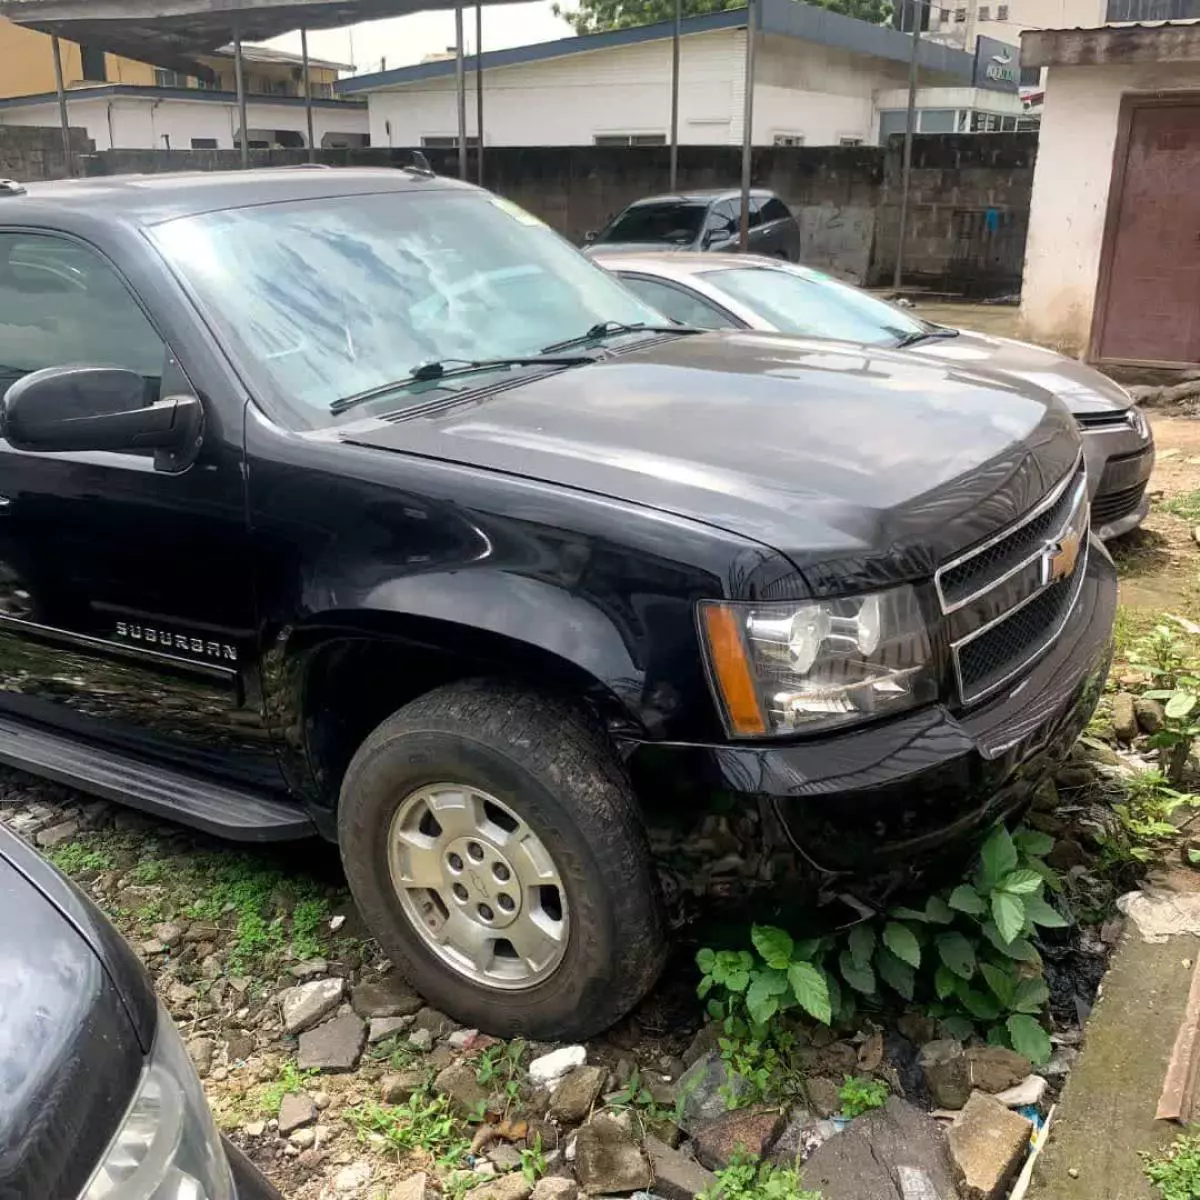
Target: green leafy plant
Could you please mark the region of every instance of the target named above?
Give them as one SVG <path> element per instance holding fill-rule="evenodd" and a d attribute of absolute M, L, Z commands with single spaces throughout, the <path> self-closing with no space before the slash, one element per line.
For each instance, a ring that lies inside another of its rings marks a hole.
<path fill-rule="evenodd" d="M 1037 1019 L 1050 996 L 1033 940 L 1038 928 L 1062 928 L 1069 922 L 1046 898 L 1046 890 L 1061 891 L 1061 882 L 1044 860 L 1054 845 L 1050 836 L 1025 828 L 1012 835 L 1000 826 L 988 838 L 965 881 L 928 897 L 922 908 L 902 907 L 839 936 L 796 941 L 785 930 L 755 926 L 750 934 L 754 951 L 700 950 L 696 960 L 701 973 L 698 995 L 708 998 L 710 1016 L 723 1023 L 725 1058 L 732 1063 L 738 1053 L 753 1058 L 752 1069 L 771 1079 L 778 1071 L 782 1047 L 773 1019 L 794 1009 L 826 1025 L 853 1016 L 856 994 L 875 1004 L 892 994 L 908 1002 L 920 1000 L 951 1034 L 966 1039 L 982 1025 L 993 1042 L 1011 1046 L 1039 1064 L 1050 1058 L 1050 1040 Z"/>
<path fill-rule="evenodd" d="M 530 1185 L 536 1184 L 539 1179 L 547 1173 L 548 1165 L 543 1150 L 541 1135 L 537 1134 L 533 1147 L 527 1147 L 520 1150 L 521 1166 L 521 1173 Z"/>
<path fill-rule="evenodd" d="M 628 1108 L 637 1110 L 650 1122 L 666 1119 L 672 1113 L 660 1106 L 643 1080 L 640 1070 L 635 1066 L 626 1085 L 606 1098 L 608 1106 L 612 1108 Z"/>
<path fill-rule="evenodd" d="M 1150 736 L 1149 745 L 1159 751 L 1160 766 L 1169 783 L 1176 787 L 1183 781 L 1192 744 L 1200 734 L 1200 665 L 1187 642 L 1166 623 L 1160 623 L 1148 634 L 1136 642 L 1129 656 L 1130 662 L 1152 677 L 1156 686 L 1142 694 L 1145 698 L 1164 702 L 1163 726 Z"/>
<path fill-rule="evenodd" d="M 309 1080 L 317 1076 L 318 1072 L 314 1069 L 299 1070 L 293 1062 L 287 1061 L 280 1069 L 277 1079 L 265 1085 L 258 1093 L 259 1107 L 265 1115 L 276 1116 L 284 1096 L 302 1091 Z"/>
<path fill-rule="evenodd" d="M 292 952 L 298 959 L 303 960 L 319 957 L 323 952 L 324 946 L 317 934 L 327 920 L 329 909 L 329 902 L 324 898 L 310 898 L 299 900 L 292 914 Z"/>
<path fill-rule="evenodd" d="M 1100 868 L 1106 872 L 1117 873 L 1127 866 L 1143 864 L 1150 861 L 1160 853 L 1165 843 L 1176 836 L 1178 827 L 1169 819 L 1176 810 L 1185 805 L 1193 807 L 1200 803 L 1200 798 L 1171 788 L 1162 771 L 1139 772 L 1121 783 L 1121 798 L 1110 805 L 1116 824 L 1098 825 L 1092 829 L 1092 835 L 1101 848 Z"/>
<path fill-rule="evenodd" d="M 697 1200 L 821 1200 L 820 1193 L 802 1189 L 800 1185 L 799 1173 L 793 1168 L 780 1167 L 761 1162 L 753 1156 L 738 1152 L 734 1154 L 726 1167 L 716 1172 L 716 1183 L 698 1196 Z"/>
<path fill-rule="evenodd" d="M 852 1119 L 874 1109 L 882 1107 L 886 1104 L 889 1094 L 888 1085 L 883 1081 L 851 1076 L 846 1076 L 839 1092 L 841 1111 L 844 1116 Z"/>
<path fill-rule="evenodd" d="M 344 1115 L 354 1129 L 360 1141 L 378 1139 L 399 1157 L 423 1150 L 441 1166 L 449 1168 L 460 1164 L 470 1149 L 470 1143 L 453 1113 L 449 1098 L 443 1095 L 431 1096 L 426 1092 L 417 1092 L 404 1104 L 388 1106 L 372 1102 L 346 1109 Z"/>
<path fill-rule="evenodd" d="M 111 870 L 114 865 L 114 860 L 108 851 L 99 846 L 81 840 L 67 843 L 56 848 L 49 854 L 49 858 L 60 870 L 69 875 L 74 875 L 86 871 L 97 872 Z"/>
<path fill-rule="evenodd" d="M 1200 1195 L 1200 1134 L 1182 1135 L 1161 1155 L 1155 1156 L 1145 1152 L 1141 1155 L 1146 1176 L 1159 1190 L 1163 1200 L 1196 1200 Z"/>
<path fill-rule="evenodd" d="M 487 1048 L 480 1056 L 477 1064 L 476 1077 L 481 1086 L 490 1088 L 503 1098 L 506 1114 L 519 1099 L 520 1087 L 520 1066 L 526 1047 L 521 1039 Z"/>

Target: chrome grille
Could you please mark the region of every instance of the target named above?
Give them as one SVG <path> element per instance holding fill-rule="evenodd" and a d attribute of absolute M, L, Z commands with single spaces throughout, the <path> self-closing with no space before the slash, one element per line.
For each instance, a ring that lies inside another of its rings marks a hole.
<path fill-rule="evenodd" d="M 945 565 L 935 576 L 935 584 L 947 623 L 960 698 L 964 705 L 977 703 L 1030 666 L 1055 641 L 1074 606 L 1086 571 L 1089 528 L 1087 480 L 1081 460 L 1035 509 L 1014 526 Z"/>

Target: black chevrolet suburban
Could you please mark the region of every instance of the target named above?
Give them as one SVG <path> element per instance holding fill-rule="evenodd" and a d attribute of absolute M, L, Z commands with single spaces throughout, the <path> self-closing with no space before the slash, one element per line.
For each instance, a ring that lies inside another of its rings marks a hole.
<path fill-rule="evenodd" d="M 1016 812 L 1088 720 L 1107 666 L 1116 590 L 1111 560 L 1091 536 L 1081 441 L 1068 411 L 1035 385 L 888 351 L 751 333 L 703 333 L 669 325 L 538 221 L 504 200 L 424 171 L 292 170 L 0 185 L 0 760 L 237 839 L 326 838 L 337 841 L 355 898 L 374 934 L 429 1001 L 474 1027 L 538 1037 L 583 1037 L 619 1019 L 650 987 L 664 955 L 664 924 L 644 826 L 661 774 L 754 812 L 818 875 L 840 887 L 934 857 Z"/>
<path fill-rule="evenodd" d="M 0 1091 L 0 1196 L 35 1200 L 283 1200 L 236 1148 L 219 1138 L 195 1070 L 177 1030 L 155 996 L 143 966 L 106 918 L 68 881 L 6 829 L 0 828 Z"/>

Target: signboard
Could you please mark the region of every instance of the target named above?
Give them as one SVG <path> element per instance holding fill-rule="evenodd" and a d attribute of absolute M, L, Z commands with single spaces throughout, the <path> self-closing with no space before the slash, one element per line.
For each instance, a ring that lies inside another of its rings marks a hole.
<path fill-rule="evenodd" d="M 1019 89 L 1020 71 L 1020 53 L 1018 47 L 986 36 L 978 36 L 975 57 L 974 86 L 1017 93 Z"/>

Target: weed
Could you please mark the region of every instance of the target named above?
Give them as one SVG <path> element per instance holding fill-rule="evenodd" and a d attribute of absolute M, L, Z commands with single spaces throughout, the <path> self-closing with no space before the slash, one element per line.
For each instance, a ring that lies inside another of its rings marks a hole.
<path fill-rule="evenodd" d="M 323 949 L 322 943 L 315 936 L 328 917 L 329 903 L 325 898 L 310 898 L 299 901 L 295 907 L 292 918 L 292 953 L 301 960 L 319 957 Z"/>
<path fill-rule="evenodd" d="M 370 1102 L 345 1110 L 344 1114 L 354 1128 L 360 1141 L 364 1141 L 373 1136 L 378 1138 L 399 1157 L 417 1150 L 424 1151 L 440 1166 L 447 1168 L 459 1165 L 470 1149 L 470 1143 L 452 1112 L 450 1099 L 444 1095 L 430 1096 L 427 1092 L 415 1093 L 405 1104 L 387 1106 Z"/>
<path fill-rule="evenodd" d="M 627 1108 L 637 1110 L 649 1121 L 654 1122 L 662 1120 L 670 1116 L 670 1112 L 660 1107 L 643 1081 L 640 1071 L 635 1067 L 627 1084 L 606 1099 L 611 1108 Z"/>
<path fill-rule="evenodd" d="M 1130 883 L 1140 867 L 1160 854 L 1166 841 L 1174 837 L 1178 831 L 1170 816 L 1183 805 L 1194 807 L 1200 805 L 1200 798 L 1172 788 L 1159 770 L 1139 772 L 1123 783 L 1119 799 L 1114 799 L 1110 807 L 1116 819 L 1115 826 L 1092 828 L 1092 835 L 1101 847 L 1099 866 L 1102 873 Z"/>
<path fill-rule="evenodd" d="M 541 1135 L 537 1134 L 533 1148 L 520 1149 L 522 1175 L 531 1186 L 537 1183 L 540 1178 L 546 1174 L 548 1166 L 543 1150 Z"/>
<path fill-rule="evenodd" d="M 299 1070 L 294 1063 L 288 1061 L 281 1067 L 276 1080 L 263 1086 L 258 1093 L 258 1101 L 260 1109 L 266 1116 L 276 1116 L 284 1096 L 302 1091 L 308 1081 L 319 1073 L 314 1069 Z"/>
<path fill-rule="evenodd" d="M 1181 518 L 1193 525 L 1200 522 L 1200 489 L 1167 498 L 1162 504 L 1162 510 Z"/>
<path fill-rule="evenodd" d="M 821 1200 L 821 1193 L 801 1189 L 798 1171 L 794 1169 L 763 1164 L 753 1156 L 742 1153 L 735 1153 L 726 1167 L 716 1172 L 716 1184 L 699 1195 L 698 1200 Z"/>
<path fill-rule="evenodd" d="M 130 876 L 134 883 L 144 886 L 160 883 L 166 874 L 166 863 L 159 859 L 145 859 L 138 862 L 130 872 Z"/>
<path fill-rule="evenodd" d="M 486 1049 L 479 1058 L 476 1072 L 478 1084 L 498 1092 L 503 1097 L 506 1115 L 519 1098 L 520 1086 L 520 1064 L 526 1048 L 523 1040 L 516 1040 Z"/>
<path fill-rule="evenodd" d="M 874 1109 L 881 1108 L 886 1104 L 889 1094 L 889 1089 L 886 1082 L 851 1076 L 846 1076 L 839 1092 L 842 1115 L 852 1119 Z"/>
<path fill-rule="evenodd" d="M 90 841 L 78 840 L 58 847 L 50 853 L 49 858 L 60 870 L 69 875 L 73 875 L 86 871 L 105 871 L 113 869 L 114 861 L 111 855 L 104 849 Z"/>
<path fill-rule="evenodd" d="M 1193 1200 L 1200 1195 L 1200 1135 L 1180 1135 L 1162 1155 L 1156 1156 L 1143 1152 L 1142 1157 L 1146 1176 L 1161 1192 L 1162 1200 Z"/>

